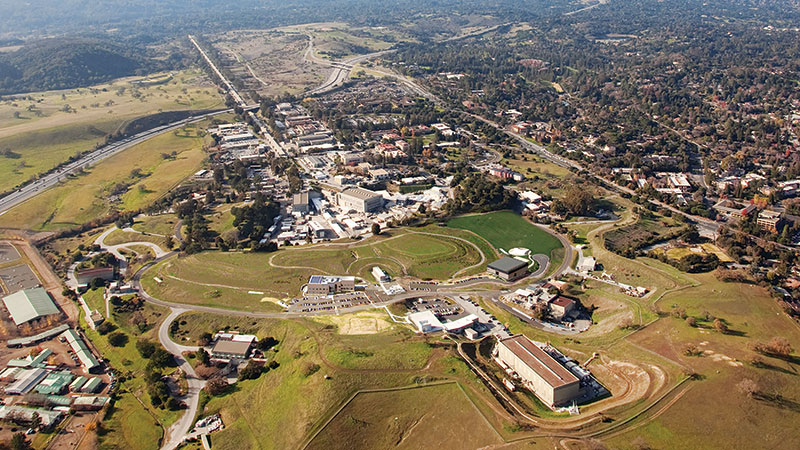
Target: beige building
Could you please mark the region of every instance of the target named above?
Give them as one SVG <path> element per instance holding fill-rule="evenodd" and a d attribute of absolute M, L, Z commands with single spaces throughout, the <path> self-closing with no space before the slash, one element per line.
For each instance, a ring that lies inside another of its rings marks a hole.
<path fill-rule="evenodd" d="M 347 188 L 338 194 L 338 201 L 339 207 L 343 210 L 354 210 L 360 212 L 373 212 L 379 210 L 383 207 L 383 197 L 377 193 L 361 188 Z"/>
<path fill-rule="evenodd" d="M 757 219 L 757 224 L 760 228 L 773 233 L 777 233 L 781 225 L 782 217 L 780 212 L 767 210 L 763 210 L 758 214 Z"/>
<path fill-rule="evenodd" d="M 522 334 L 505 339 L 500 340 L 497 346 L 497 358 L 501 364 L 513 370 L 521 379 L 526 387 L 533 391 L 537 397 L 550 407 L 567 404 L 580 395 L 580 382 L 577 377 L 542 349 Z"/>
<path fill-rule="evenodd" d="M 306 293 L 310 296 L 323 295 L 328 295 L 347 292 L 352 292 L 355 290 L 354 277 L 350 276 L 339 277 L 315 275 L 310 277 L 307 287 Z"/>

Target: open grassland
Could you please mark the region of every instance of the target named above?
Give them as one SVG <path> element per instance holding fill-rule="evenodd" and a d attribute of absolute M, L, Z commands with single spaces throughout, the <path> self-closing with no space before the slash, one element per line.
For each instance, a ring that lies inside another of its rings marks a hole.
<path fill-rule="evenodd" d="M 163 195 L 181 181 L 197 171 L 205 157 L 202 145 L 210 139 L 203 131 L 209 122 L 203 121 L 174 131 L 162 134 L 125 151 L 113 156 L 86 170 L 84 174 L 73 177 L 10 210 L 0 218 L 0 226 L 41 230 L 55 230 L 75 226 L 100 217 L 114 209 L 125 210 L 135 210 L 146 206 Z M 111 194 L 121 184 L 125 184 L 127 191 L 116 197 Z M 175 156 L 167 158 L 163 156 L 175 151 Z"/>
<path fill-rule="evenodd" d="M 114 245 L 125 244 L 131 242 L 150 242 L 157 245 L 166 251 L 165 241 L 165 237 L 159 236 L 154 234 L 133 232 L 116 229 L 105 237 L 104 244 L 109 245 Z"/>
<path fill-rule="evenodd" d="M 486 214 L 464 216 L 455 218 L 448 222 L 448 226 L 455 228 L 468 230 L 484 238 L 496 248 L 507 251 L 518 247 L 530 249 L 533 254 L 544 254 L 554 259 L 554 251 L 564 248 L 555 236 L 528 222 L 520 216 L 510 211 L 500 211 Z"/>
<path fill-rule="evenodd" d="M 407 369 L 422 369 L 431 355 L 431 348 L 422 338 L 416 337 L 407 327 L 394 331 L 377 334 L 367 339 L 360 335 L 332 336 L 330 340 L 331 344 L 325 348 L 325 358 L 333 364 L 346 369 L 379 369 L 384 368 Z"/>
<path fill-rule="evenodd" d="M 393 391 L 360 393 L 340 412 L 310 444 L 307 448 L 313 449 L 388 448 L 409 449 L 428 448 L 452 448 L 457 443 L 468 444 L 470 449 L 503 443 L 500 436 L 493 430 L 457 384 L 451 383 Z"/>
<path fill-rule="evenodd" d="M 690 367 L 703 376 L 703 380 L 655 421 L 643 423 L 634 431 L 620 435 L 610 441 L 617 448 L 634 448 L 629 444 L 636 435 L 653 447 L 691 448 L 700 444 L 703 448 L 760 448 L 779 447 L 790 441 L 800 441 L 800 432 L 788 425 L 800 419 L 800 386 L 797 382 L 800 360 L 795 356 L 784 359 L 758 355 L 748 347 L 754 341 L 765 342 L 774 337 L 784 337 L 796 350 L 800 345 L 800 333 L 796 323 L 786 316 L 762 287 L 719 282 L 710 274 L 692 275 L 701 285 L 666 294 L 657 304 L 663 309 L 684 308 L 687 315 L 697 318 L 698 327 L 691 327 L 679 318 L 669 317 L 630 337 L 633 342 Z M 707 314 L 725 321 L 732 332 L 723 334 L 713 330 Z M 756 393 L 751 397 L 737 387 L 745 379 L 753 380 Z M 701 352 L 701 356 L 686 356 L 685 349 L 691 345 Z M 755 365 L 751 362 L 758 356 L 763 360 Z M 699 443 L 696 436 L 704 436 Z"/>
<path fill-rule="evenodd" d="M 283 270 L 272 268 L 268 265 L 269 254 L 229 253 L 206 252 L 181 258 L 172 258 L 155 266 L 143 274 L 141 281 L 147 292 L 157 298 L 173 302 L 254 311 L 278 311 L 282 309 L 276 304 L 269 301 L 263 301 L 265 296 L 282 299 L 299 294 L 300 288 L 315 271 L 309 270 Z M 264 294 L 251 294 L 250 291 L 262 292 Z M 154 279 L 159 278 L 161 283 Z"/>
<path fill-rule="evenodd" d="M 164 82 L 150 85 L 136 85 L 132 82 L 142 79 L 137 77 L 120 79 L 113 82 L 87 88 L 32 93 L 19 96 L 0 102 L 0 150 L 11 150 L 11 157 L 0 157 L 0 192 L 10 189 L 34 175 L 48 170 L 58 165 L 74 154 L 93 148 L 95 144 L 102 142 L 107 134 L 115 132 L 134 119 L 164 111 L 210 109 L 224 106 L 223 99 L 201 70 L 190 70 L 176 73 L 173 77 L 161 76 Z"/>
<path fill-rule="evenodd" d="M 274 311 L 279 308 L 275 303 L 263 300 L 264 296 L 282 299 L 299 295 L 301 288 L 312 274 L 344 275 L 349 274 L 373 281 L 371 271 L 374 266 L 380 266 L 395 278 L 406 275 L 421 278 L 446 279 L 466 268 L 472 268 L 469 272 L 484 271 L 487 258 L 481 263 L 481 247 L 471 243 L 477 237 L 461 232 L 442 234 L 429 232 L 424 229 L 404 230 L 398 229 L 384 235 L 349 244 L 324 244 L 294 248 L 284 248 L 274 253 L 260 253 L 208 252 L 172 259 L 151 268 L 142 278 L 142 283 L 151 295 L 166 301 L 256 311 Z M 108 236 L 107 243 L 123 243 L 138 239 L 155 240 L 161 245 L 161 238 L 152 235 L 140 236 L 129 232 L 115 231 Z M 467 242 L 452 238 L 452 234 L 462 234 Z M 262 294 L 251 294 L 251 290 Z"/>
<path fill-rule="evenodd" d="M 210 399 L 202 415 L 221 413 L 226 428 L 212 436 L 213 447 L 223 449 L 258 448 L 268 449 L 301 448 L 336 412 L 355 393 L 363 389 L 390 388 L 413 385 L 417 382 L 434 377 L 444 381 L 457 381 L 464 387 L 469 398 L 484 401 L 490 398 L 484 387 L 477 381 L 462 362 L 443 349 L 428 349 L 430 367 L 413 364 L 417 369 L 398 368 L 396 358 L 383 351 L 371 369 L 346 369 L 322 357 L 328 354 L 327 346 L 340 346 L 341 335 L 321 324 L 302 320 L 257 320 L 190 313 L 180 317 L 179 334 L 191 340 L 204 331 L 235 329 L 244 333 L 253 333 L 260 337 L 273 336 L 279 341 L 274 358 L 281 366 L 262 375 L 259 379 L 240 382 L 226 394 Z M 408 342 L 410 350 L 405 349 L 394 333 L 347 337 L 346 345 L 356 352 L 372 351 L 385 344 L 406 355 L 417 354 L 415 348 L 425 343 Z M 415 407 L 416 397 L 395 397 L 399 408 L 412 407 L 423 414 L 425 409 L 441 410 L 441 406 L 431 404 Z M 459 388 L 447 392 L 461 398 L 444 404 L 462 407 L 471 406 Z M 485 422 L 478 411 L 473 408 L 459 412 L 472 423 Z M 454 436 L 454 446 L 471 447 L 474 442 Z M 395 429 L 399 433 L 410 432 L 412 424 L 404 422 Z M 493 422 L 500 430 L 505 423 Z M 340 436 L 341 442 L 348 442 L 348 437 Z M 491 432 L 488 424 L 481 431 Z"/>
<path fill-rule="evenodd" d="M 507 166 L 531 179 L 537 178 L 545 180 L 552 179 L 559 179 L 565 177 L 570 173 L 569 170 L 532 155 L 526 154 L 519 154 L 509 159 L 503 159 L 502 163 Z"/>
<path fill-rule="evenodd" d="M 140 216 L 135 219 L 132 228 L 137 231 L 153 235 L 158 235 L 162 237 L 174 235 L 175 229 L 178 219 L 175 214 L 158 214 L 160 215 L 148 216 Z"/>

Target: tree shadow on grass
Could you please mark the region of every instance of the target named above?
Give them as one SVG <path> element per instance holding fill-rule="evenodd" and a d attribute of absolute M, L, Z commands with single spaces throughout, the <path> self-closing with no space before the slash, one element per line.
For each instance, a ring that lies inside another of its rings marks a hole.
<path fill-rule="evenodd" d="M 773 407 L 794 412 L 800 412 L 800 403 L 788 398 L 786 398 L 779 394 L 767 394 L 759 392 L 753 394 L 753 398 Z"/>
<path fill-rule="evenodd" d="M 792 370 L 765 362 L 761 362 L 753 365 L 756 367 L 775 371 L 790 375 L 796 376 L 799 375 L 796 370 Z"/>

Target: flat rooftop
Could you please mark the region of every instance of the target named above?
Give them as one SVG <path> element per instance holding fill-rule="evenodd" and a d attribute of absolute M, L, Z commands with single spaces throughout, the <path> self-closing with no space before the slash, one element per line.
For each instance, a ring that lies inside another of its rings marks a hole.
<path fill-rule="evenodd" d="M 218 340 L 212 349 L 212 353 L 221 353 L 226 354 L 245 355 L 250 348 L 251 344 L 250 342 L 245 342 L 226 340 Z"/>
<path fill-rule="evenodd" d="M 551 386 L 555 388 L 570 384 L 579 382 L 578 378 L 576 377 L 567 369 L 529 339 L 523 335 L 518 335 L 501 340 L 500 344 L 506 347 L 526 365 L 533 370 Z"/>
<path fill-rule="evenodd" d="M 527 267 L 527 263 L 522 261 L 515 258 L 506 256 L 489 264 L 488 267 L 495 270 L 506 273 L 510 273 L 520 269 L 524 267 Z"/>
<path fill-rule="evenodd" d="M 341 192 L 342 195 L 346 195 L 357 198 L 362 200 L 366 200 L 377 197 L 381 196 L 375 192 L 366 189 L 360 188 L 352 187 L 346 189 Z"/>
<path fill-rule="evenodd" d="M 312 275 L 309 280 L 309 284 L 328 284 L 335 283 L 343 281 L 354 281 L 356 277 L 350 276 L 332 276 L 316 275 Z"/>

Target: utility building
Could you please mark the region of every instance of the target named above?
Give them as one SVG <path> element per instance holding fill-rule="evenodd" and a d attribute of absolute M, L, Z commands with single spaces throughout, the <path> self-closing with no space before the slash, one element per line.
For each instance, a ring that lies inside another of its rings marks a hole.
<path fill-rule="evenodd" d="M 568 403 L 580 395 L 580 380 L 560 363 L 532 341 L 523 335 L 517 335 L 499 341 L 496 350 L 496 356 L 499 363 L 517 374 L 524 384 L 528 388 L 547 405 L 551 407 Z"/>
<path fill-rule="evenodd" d="M 527 274 L 528 265 L 526 262 L 507 256 L 491 263 L 487 267 L 487 271 L 492 275 L 506 281 L 513 281 L 523 277 Z"/>

